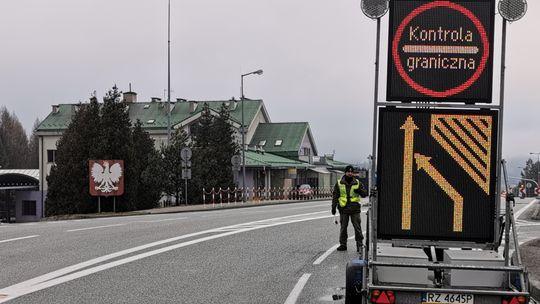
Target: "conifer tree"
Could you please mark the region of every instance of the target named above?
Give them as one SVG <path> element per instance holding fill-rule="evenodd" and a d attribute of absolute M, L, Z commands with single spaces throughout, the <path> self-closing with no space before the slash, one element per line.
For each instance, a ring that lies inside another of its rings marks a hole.
<path fill-rule="evenodd" d="M 139 210 L 142 209 L 148 209 L 156 207 L 162 191 L 162 185 L 163 177 L 161 160 L 154 146 L 154 140 L 150 138 L 149 133 L 143 130 L 141 121 L 137 120 L 133 128 L 132 137 L 132 154 L 131 158 L 133 167 L 132 172 L 137 178 L 137 186 L 135 192 L 132 184 L 129 194 L 129 200 L 135 202 L 135 208 Z"/>
<path fill-rule="evenodd" d="M 217 187 L 225 189 L 234 185 L 231 161 L 232 156 L 238 153 L 239 148 L 234 136 L 235 133 L 230 121 L 230 111 L 226 105 L 222 104 L 220 108 L 219 115 L 215 117 L 211 133 L 215 135 L 212 138 L 213 144 L 215 151 L 215 156 L 217 164 L 221 164 L 219 170 L 216 170 L 213 177 L 214 183 Z"/>
<path fill-rule="evenodd" d="M 535 164 L 532 159 L 529 158 L 526 162 L 525 167 L 524 167 L 522 172 L 521 173 L 521 177 L 525 179 L 534 179 L 536 180 L 534 176 L 537 171 L 535 169 Z M 525 181 L 524 184 L 526 183 Z"/>
<path fill-rule="evenodd" d="M 163 158 L 163 168 L 165 172 L 165 178 L 163 179 L 164 191 L 167 195 L 173 195 L 176 199 L 177 204 L 185 200 L 184 195 L 185 181 L 182 177 L 182 173 L 181 150 L 186 147 L 189 147 L 189 137 L 183 129 L 178 129 L 173 135 L 169 146 L 162 146 L 161 151 Z M 188 182 L 188 188 L 190 183 Z"/>
<path fill-rule="evenodd" d="M 5 106 L 0 109 L 0 141 L 2 144 L 0 147 L 0 155 L 1 161 L 0 165 L 4 169 L 22 169 L 31 168 L 27 161 L 28 153 L 28 139 L 23 127 L 15 114 L 10 114 Z"/>
<path fill-rule="evenodd" d="M 104 104 L 97 103 L 97 98 L 93 97 L 89 104 L 78 105 L 79 109 L 58 143 L 56 163 L 47 179 L 49 186 L 46 204 L 46 215 L 97 212 L 97 198 L 89 196 L 89 173 L 88 160 L 117 159 L 124 161 L 124 195 L 115 198 L 117 211 L 154 208 L 162 191 L 160 183 L 162 178 L 160 166 L 161 160 L 154 147 L 154 143 L 147 132 L 142 129 L 142 124 L 138 120 L 132 128 L 128 110 L 128 105 L 120 99 L 121 93 L 115 85 L 103 98 Z M 101 197 L 102 211 L 112 211 L 112 197 L 107 198 Z"/>
<path fill-rule="evenodd" d="M 96 212 L 97 208 L 96 200 L 92 200 L 89 195 L 88 159 L 95 159 L 96 155 L 97 143 L 99 139 L 100 129 L 99 105 L 96 98 L 92 98 L 89 104 L 79 104 L 76 112 L 70 124 L 58 142 L 56 154 L 56 160 L 47 179 L 48 185 L 48 189 L 45 212 L 47 216 L 51 215 L 81 213 Z"/>
<path fill-rule="evenodd" d="M 103 99 L 103 106 L 101 109 L 101 117 L 100 134 L 98 146 L 98 159 L 112 159 L 123 160 L 124 164 L 124 195 L 114 198 L 102 199 L 102 205 L 105 211 L 112 211 L 112 201 L 116 200 L 116 211 L 127 211 L 136 209 L 136 195 L 138 191 L 139 176 L 138 167 L 138 160 L 133 157 L 131 147 L 133 146 L 131 124 L 128 111 L 127 104 L 121 100 L 122 93 L 115 85 L 108 91 Z"/>
<path fill-rule="evenodd" d="M 204 103 L 200 118 L 192 127 L 193 152 L 192 161 L 192 182 L 194 190 L 188 193 L 191 202 L 200 202 L 200 194 L 203 188 L 207 191 L 216 186 L 213 181 L 213 177 L 220 166 L 218 164 L 215 155 L 216 151 L 215 150 L 212 131 L 212 126 L 214 119 L 208 104 Z"/>
<path fill-rule="evenodd" d="M 233 187 L 233 174 L 231 166 L 231 159 L 233 155 L 237 154 L 239 148 L 234 137 L 234 130 L 230 122 L 230 111 L 223 103 L 219 111 L 219 115 L 213 115 L 207 103 L 205 103 L 199 120 L 192 128 L 193 151 L 192 188 L 193 190 L 190 196 L 194 202 L 200 201 L 202 188 L 209 192 L 214 187 L 216 191 L 220 188 L 225 189 Z"/>
<path fill-rule="evenodd" d="M 29 140 L 28 154 L 28 158 L 27 162 L 28 162 L 30 168 L 38 169 L 39 167 L 39 139 L 36 133 L 36 131 L 40 123 L 40 119 L 36 119 L 33 126 L 32 131 L 32 133 Z"/>

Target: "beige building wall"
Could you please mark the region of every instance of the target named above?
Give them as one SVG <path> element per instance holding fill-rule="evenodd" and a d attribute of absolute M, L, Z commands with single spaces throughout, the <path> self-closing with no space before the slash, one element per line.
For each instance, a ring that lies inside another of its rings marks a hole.
<path fill-rule="evenodd" d="M 39 146 L 39 153 L 40 185 L 40 190 L 45 192 L 48 190 L 48 186 L 46 178 L 49 174 L 53 163 L 48 161 L 48 150 L 57 150 L 57 144 L 61 137 L 59 134 L 52 134 L 46 136 L 40 135 Z"/>

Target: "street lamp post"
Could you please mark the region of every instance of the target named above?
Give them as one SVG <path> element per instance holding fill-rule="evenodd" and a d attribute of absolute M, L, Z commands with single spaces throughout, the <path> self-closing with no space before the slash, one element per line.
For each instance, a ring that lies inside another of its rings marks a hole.
<path fill-rule="evenodd" d="M 537 179 L 539 186 L 540 184 L 540 152 L 530 152 L 530 155 L 537 155 L 538 159 L 537 166 L 537 175 L 538 181 Z"/>
<path fill-rule="evenodd" d="M 259 75 L 263 74 L 263 70 L 260 69 L 255 71 L 241 75 L 241 119 L 242 127 L 241 125 L 242 141 L 242 181 L 243 191 L 242 202 L 246 202 L 247 193 L 246 184 L 245 158 L 245 135 L 246 133 L 244 119 L 244 102 L 243 81 L 244 77 L 250 75 L 255 74 Z"/>

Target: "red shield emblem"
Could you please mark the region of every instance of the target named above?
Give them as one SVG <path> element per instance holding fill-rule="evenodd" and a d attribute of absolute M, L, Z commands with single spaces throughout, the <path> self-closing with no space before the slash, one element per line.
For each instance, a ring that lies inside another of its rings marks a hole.
<path fill-rule="evenodd" d="M 123 160 L 89 160 L 89 191 L 91 196 L 121 196 L 124 192 L 124 167 Z"/>

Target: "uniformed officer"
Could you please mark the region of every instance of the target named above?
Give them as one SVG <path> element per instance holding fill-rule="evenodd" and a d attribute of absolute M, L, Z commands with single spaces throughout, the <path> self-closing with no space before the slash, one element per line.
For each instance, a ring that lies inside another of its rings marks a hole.
<path fill-rule="evenodd" d="M 359 251 L 363 245 L 363 236 L 361 228 L 360 211 L 360 197 L 366 197 L 368 193 L 362 183 L 354 177 L 354 168 L 350 165 L 345 168 L 345 174 L 336 184 L 333 191 L 332 210 L 332 214 L 336 215 L 336 206 L 340 214 L 340 234 L 339 238 L 340 246 L 336 249 L 339 251 L 343 251 L 347 250 L 347 240 L 348 236 L 347 231 L 349 218 L 354 228 L 355 234 L 355 238 L 357 245 L 357 251 Z"/>

